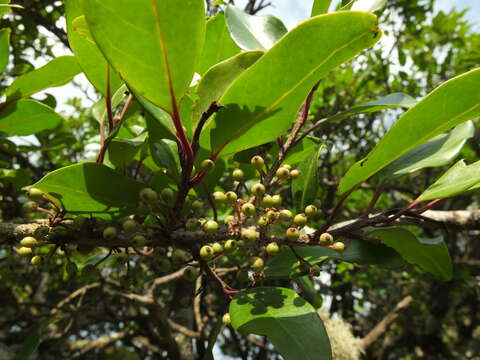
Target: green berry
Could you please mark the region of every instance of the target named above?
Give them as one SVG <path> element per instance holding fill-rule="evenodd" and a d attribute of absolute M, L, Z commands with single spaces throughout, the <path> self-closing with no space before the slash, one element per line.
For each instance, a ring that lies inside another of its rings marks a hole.
<path fill-rule="evenodd" d="M 124 264 L 128 261 L 128 257 L 127 253 L 122 252 L 118 254 L 117 254 L 115 258 L 115 261 L 119 264 Z"/>
<path fill-rule="evenodd" d="M 216 242 L 212 244 L 212 248 L 213 248 L 215 254 L 219 254 L 223 252 L 224 250 L 223 246 L 221 246 L 223 245 L 217 242 Z"/>
<path fill-rule="evenodd" d="M 268 195 L 264 195 L 264 197 L 262 199 L 261 204 L 264 208 L 268 208 L 273 206 L 274 203 L 273 198 L 272 196 L 267 194 Z"/>
<path fill-rule="evenodd" d="M 294 224 L 301 227 L 305 226 L 308 220 L 307 216 L 304 214 L 297 214 L 294 218 L 293 220 Z"/>
<path fill-rule="evenodd" d="M 250 216 L 254 214 L 255 212 L 255 207 L 252 203 L 246 202 L 248 203 L 243 204 L 241 208 L 242 213 L 247 216 Z"/>
<path fill-rule="evenodd" d="M 331 248 L 336 251 L 341 252 L 345 250 L 345 244 L 342 242 L 336 242 L 331 245 Z"/>
<path fill-rule="evenodd" d="M 264 260 L 260 257 L 258 257 L 254 256 L 249 259 L 250 266 L 253 272 L 254 271 L 256 273 L 260 273 L 264 268 Z"/>
<path fill-rule="evenodd" d="M 135 220 L 131 219 L 130 219 L 123 221 L 122 227 L 125 233 L 130 234 L 134 233 L 137 229 L 138 228 L 138 224 Z"/>
<path fill-rule="evenodd" d="M 155 202 L 158 198 L 158 195 L 156 191 L 150 188 L 145 188 L 141 190 L 139 196 L 141 200 L 147 204 L 151 204 Z"/>
<path fill-rule="evenodd" d="M 244 171 L 238 168 L 232 172 L 232 176 L 234 180 L 239 181 L 243 180 L 244 176 Z"/>
<path fill-rule="evenodd" d="M 215 254 L 214 250 L 211 246 L 207 245 L 203 246 L 202 246 L 199 253 L 202 260 L 208 261 L 209 260 L 213 258 Z"/>
<path fill-rule="evenodd" d="M 87 219 L 86 217 L 79 215 L 80 216 L 76 216 L 73 221 L 75 226 L 77 226 L 79 228 L 84 227 L 82 226 L 86 223 Z"/>
<path fill-rule="evenodd" d="M 279 254 L 277 253 L 281 250 L 280 249 L 279 245 L 275 242 L 270 242 L 266 247 L 267 254 L 271 256 L 274 255 Z"/>
<path fill-rule="evenodd" d="M 319 236 L 319 240 L 320 244 L 324 246 L 332 244 L 334 239 L 332 235 L 328 233 L 323 233 Z"/>
<path fill-rule="evenodd" d="M 175 197 L 175 193 L 172 189 L 168 188 L 164 188 L 161 192 L 160 195 L 161 199 L 166 203 L 170 205 L 171 205 L 174 203 Z"/>
<path fill-rule="evenodd" d="M 32 248 L 37 246 L 40 244 L 38 240 L 35 238 L 31 236 L 26 236 L 28 237 L 24 237 L 20 242 L 23 248 L 24 247 Z"/>
<path fill-rule="evenodd" d="M 238 197 L 236 193 L 232 191 L 228 191 L 225 195 L 227 200 L 227 202 L 231 204 L 236 202 Z"/>
<path fill-rule="evenodd" d="M 282 221 L 291 221 L 293 217 L 292 212 L 290 210 L 284 209 L 279 212 L 279 216 Z"/>
<path fill-rule="evenodd" d="M 27 201 L 22 205 L 22 209 L 24 213 L 28 214 L 34 212 L 38 209 L 38 205 L 36 202 L 32 201 Z"/>
<path fill-rule="evenodd" d="M 235 221 L 235 216 L 231 215 L 229 215 L 225 217 L 224 222 L 224 223 L 228 225 L 229 224 Z"/>
<path fill-rule="evenodd" d="M 200 223 L 198 219 L 194 218 L 190 218 L 186 220 L 185 226 L 186 230 L 192 232 L 198 230 L 200 226 Z"/>
<path fill-rule="evenodd" d="M 286 230 L 286 237 L 291 241 L 297 241 L 300 235 L 299 229 L 291 227 Z"/>
<path fill-rule="evenodd" d="M 188 260 L 188 256 L 187 252 L 181 249 L 175 249 L 172 253 L 171 258 L 173 263 L 179 265 L 177 264 L 181 264 L 187 261 Z"/>
<path fill-rule="evenodd" d="M 215 162 L 210 159 L 205 159 L 207 160 L 203 160 L 201 164 L 201 170 L 207 173 L 214 169 L 214 165 L 215 167 Z"/>
<path fill-rule="evenodd" d="M 257 196 L 261 196 L 265 193 L 266 189 L 264 185 L 260 183 L 258 183 L 251 186 L 250 190 L 252 194 L 252 195 Z"/>
<path fill-rule="evenodd" d="M 294 169 L 290 171 L 290 178 L 293 179 L 298 178 L 298 177 L 301 173 L 301 171 L 297 169 Z"/>
<path fill-rule="evenodd" d="M 284 167 L 280 167 L 276 172 L 276 176 L 280 179 L 288 179 L 290 173 L 288 169 L 289 168 Z"/>
<path fill-rule="evenodd" d="M 203 228 L 205 232 L 210 234 L 214 233 L 219 229 L 219 225 L 216 221 L 212 220 L 208 220 L 203 226 Z"/>
<path fill-rule="evenodd" d="M 272 198 L 272 206 L 277 207 L 281 206 L 282 200 L 281 196 L 279 195 L 273 195 Z"/>
<path fill-rule="evenodd" d="M 42 199 L 44 194 L 40 189 L 34 188 L 30 188 L 28 191 L 28 195 L 30 199 L 34 201 L 38 201 Z"/>
<path fill-rule="evenodd" d="M 227 253 L 231 252 L 235 250 L 237 246 L 237 244 L 236 240 L 232 239 L 230 239 L 226 241 L 224 245 L 224 248 Z"/>
<path fill-rule="evenodd" d="M 41 263 L 42 259 L 43 258 L 39 255 L 37 255 L 32 257 L 30 263 L 33 265 L 39 265 Z"/>
<path fill-rule="evenodd" d="M 292 166 L 289 164 L 284 164 L 280 167 L 283 167 L 290 171 L 291 169 L 292 171 Z"/>
<path fill-rule="evenodd" d="M 199 200 L 194 200 L 191 206 L 191 207 L 194 212 L 201 212 L 203 210 L 203 206 L 204 206 L 203 202 Z"/>
<path fill-rule="evenodd" d="M 167 272 L 171 270 L 172 268 L 172 264 L 168 258 L 164 257 L 163 257 L 159 259 L 157 264 L 160 271 L 161 272 Z"/>
<path fill-rule="evenodd" d="M 277 217 L 277 213 L 275 211 L 271 210 L 269 210 L 268 212 L 267 210 L 266 216 L 269 221 L 274 221 Z"/>
<path fill-rule="evenodd" d="M 133 237 L 133 242 L 135 247 L 137 247 L 141 248 L 145 246 L 146 246 L 147 241 L 145 237 L 142 235 L 137 235 Z"/>
<path fill-rule="evenodd" d="M 33 251 L 32 250 L 30 247 L 20 247 L 17 251 L 17 253 L 21 256 L 27 256 L 31 255 Z"/>
<path fill-rule="evenodd" d="M 267 226 L 269 222 L 268 218 L 266 216 L 262 216 L 258 219 L 257 224 L 258 226 L 263 228 Z"/>
<path fill-rule="evenodd" d="M 314 205 L 308 205 L 305 209 L 305 213 L 308 218 L 314 218 L 317 213 L 318 208 Z"/>
<path fill-rule="evenodd" d="M 112 226 L 108 226 L 110 227 L 105 228 L 103 232 L 103 238 L 106 240 L 112 240 L 116 238 L 117 234 L 118 233 L 116 228 Z"/>
<path fill-rule="evenodd" d="M 248 242 L 253 242 L 257 240 L 258 236 L 259 235 L 257 231 L 252 228 L 247 228 L 249 229 L 243 229 L 241 233 L 243 239 Z"/>
<path fill-rule="evenodd" d="M 230 325 L 231 321 L 229 313 L 225 313 L 222 318 L 222 323 L 225 325 Z"/>
<path fill-rule="evenodd" d="M 259 157 L 258 155 L 251 158 L 251 164 L 255 169 L 260 170 L 264 165 L 264 160 L 260 155 Z"/>
<path fill-rule="evenodd" d="M 184 270 L 183 275 L 186 280 L 192 281 L 196 280 L 196 279 L 199 275 L 198 269 L 192 266 L 187 266 Z"/>
<path fill-rule="evenodd" d="M 226 196 L 223 192 L 217 191 L 212 194 L 214 201 L 219 204 L 224 203 L 227 201 L 227 197 Z"/>

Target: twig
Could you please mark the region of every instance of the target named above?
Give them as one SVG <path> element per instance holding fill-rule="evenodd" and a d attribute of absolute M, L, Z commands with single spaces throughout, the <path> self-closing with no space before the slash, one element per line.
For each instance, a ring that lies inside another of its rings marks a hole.
<path fill-rule="evenodd" d="M 221 108 L 224 106 L 220 104 L 216 101 L 213 101 L 210 105 L 208 109 L 203 113 L 195 130 L 192 140 L 192 149 L 194 154 L 196 154 L 199 148 L 199 141 L 202 129 L 208 119 Z"/>

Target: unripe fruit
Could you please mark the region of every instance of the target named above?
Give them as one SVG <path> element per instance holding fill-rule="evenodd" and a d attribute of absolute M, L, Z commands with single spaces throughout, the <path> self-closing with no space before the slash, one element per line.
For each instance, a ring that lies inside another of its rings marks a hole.
<path fill-rule="evenodd" d="M 274 195 L 272 196 L 272 200 L 273 204 L 271 204 L 275 207 L 277 207 L 281 206 L 282 200 L 281 196 L 279 195 Z"/>
<path fill-rule="evenodd" d="M 298 177 L 301 173 L 301 171 L 297 169 L 294 169 L 290 171 L 290 178 L 293 179 L 298 178 Z"/>
<path fill-rule="evenodd" d="M 276 172 L 276 176 L 280 179 L 286 179 L 288 178 L 290 174 L 289 170 L 285 167 L 279 167 Z"/>
<path fill-rule="evenodd" d="M 203 226 L 203 228 L 205 232 L 210 234 L 214 233 L 219 229 L 219 225 L 216 221 L 212 220 L 208 220 Z"/>
<path fill-rule="evenodd" d="M 145 202 L 141 201 L 138 205 L 136 209 L 136 213 L 139 214 L 148 214 L 150 210 L 150 208 Z"/>
<path fill-rule="evenodd" d="M 321 269 L 319 265 L 313 265 L 312 267 L 311 265 L 310 271 L 310 275 L 316 277 L 320 275 Z"/>
<path fill-rule="evenodd" d="M 280 248 L 276 242 L 270 242 L 266 247 L 267 254 L 271 256 L 278 254 L 278 253 L 280 250 Z"/>
<path fill-rule="evenodd" d="M 268 225 L 269 221 L 267 217 L 266 216 L 262 216 L 258 219 L 257 224 L 258 226 L 262 227 L 266 227 Z"/>
<path fill-rule="evenodd" d="M 34 188 L 30 188 L 28 191 L 28 195 L 31 200 L 36 201 L 41 200 L 43 197 L 44 193 L 40 189 Z"/>
<path fill-rule="evenodd" d="M 197 278 L 199 274 L 198 269 L 192 266 L 187 266 L 184 271 L 183 274 L 183 275 L 186 280 L 193 281 Z"/>
<path fill-rule="evenodd" d="M 171 258 L 173 263 L 176 264 L 180 264 L 185 262 L 189 259 L 188 258 L 187 252 L 181 249 L 175 249 L 172 253 Z"/>
<path fill-rule="evenodd" d="M 185 224 L 186 231 L 193 231 L 191 232 L 198 230 L 200 226 L 200 223 L 198 219 L 194 218 L 188 218 Z"/>
<path fill-rule="evenodd" d="M 160 195 L 161 199 L 166 203 L 170 205 L 173 204 L 173 203 L 175 199 L 175 193 L 172 189 L 168 188 L 164 188 L 161 192 Z"/>
<path fill-rule="evenodd" d="M 194 212 L 201 212 L 203 209 L 203 202 L 199 200 L 194 200 L 191 206 L 191 207 Z"/>
<path fill-rule="evenodd" d="M 141 248 L 145 246 L 147 242 L 146 238 L 142 235 L 137 235 L 133 237 L 133 240 L 134 246 L 139 247 Z"/>
<path fill-rule="evenodd" d="M 248 202 L 244 204 L 243 204 L 241 208 L 241 210 L 244 215 L 249 216 L 253 215 L 255 212 L 255 207 L 252 203 L 248 203 Z"/>
<path fill-rule="evenodd" d="M 318 209 L 317 208 L 315 205 L 308 205 L 305 209 L 305 213 L 308 218 L 312 218 L 315 217 L 316 214 Z"/>
<path fill-rule="evenodd" d="M 308 220 L 307 216 L 304 214 L 297 214 L 294 218 L 293 220 L 294 224 L 301 227 L 305 226 Z"/>
<path fill-rule="evenodd" d="M 279 212 L 279 216 L 282 221 L 291 221 L 291 220 L 293 217 L 292 212 L 290 210 L 284 209 Z"/>
<path fill-rule="evenodd" d="M 224 248 L 227 253 L 231 252 L 235 250 L 237 246 L 236 240 L 232 239 L 230 239 L 226 241 L 224 245 Z"/>
<path fill-rule="evenodd" d="M 345 250 L 345 244 L 342 242 L 336 242 L 332 244 L 331 247 L 334 250 L 340 252 Z"/>
<path fill-rule="evenodd" d="M 260 273 L 264 268 L 264 261 L 262 258 L 254 256 L 249 259 L 250 266 L 253 272 L 254 271 L 256 273 Z"/>
<path fill-rule="evenodd" d="M 241 282 L 242 283 L 247 282 L 249 280 L 248 271 L 243 269 L 241 269 L 236 273 L 236 277 L 237 281 Z"/>
<path fill-rule="evenodd" d="M 141 190 L 139 196 L 141 200 L 148 204 L 152 204 L 154 202 L 158 199 L 158 195 L 156 191 L 150 188 L 145 188 Z"/>
<path fill-rule="evenodd" d="M 17 252 L 19 256 L 27 256 L 31 255 L 33 251 L 32 250 L 30 247 L 20 247 Z"/>
<path fill-rule="evenodd" d="M 222 323 L 225 325 L 230 325 L 231 321 L 229 313 L 225 313 L 222 318 Z"/>
<path fill-rule="evenodd" d="M 32 248 L 37 246 L 40 244 L 38 240 L 35 238 L 31 236 L 26 236 L 28 237 L 24 237 L 20 242 L 23 248 L 24 247 Z"/>
<path fill-rule="evenodd" d="M 224 203 L 227 201 L 227 197 L 226 196 L 223 192 L 217 191 L 212 194 L 214 201 L 219 204 Z"/>
<path fill-rule="evenodd" d="M 207 159 L 203 161 L 202 160 L 201 166 L 201 170 L 207 173 L 214 169 L 215 163 L 211 159 Z"/>
<path fill-rule="evenodd" d="M 258 237 L 258 233 L 253 229 L 243 229 L 242 232 L 242 238 L 248 242 L 252 242 L 256 241 Z"/>
<path fill-rule="evenodd" d="M 244 174 L 243 170 L 239 169 L 235 169 L 232 173 L 232 175 L 233 179 L 239 181 L 243 180 L 244 176 Z"/>
<path fill-rule="evenodd" d="M 300 235 L 299 229 L 291 227 L 286 230 L 286 237 L 291 241 L 297 241 Z"/>
<path fill-rule="evenodd" d="M 264 195 L 264 197 L 262 199 L 261 204 L 264 208 L 268 208 L 273 206 L 274 203 L 273 198 L 272 196 L 267 194 L 268 195 Z"/>
<path fill-rule="evenodd" d="M 118 264 L 125 264 L 128 260 L 128 255 L 125 253 L 123 252 L 116 255 L 115 260 Z"/>
<path fill-rule="evenodd" d="M 280 166 L 283 167 L 290 171 L 292 168 L 293 167 L 289 164 L 284 164 Z"/>
<path fill-rule="evenodd" d="M 30 263 L 33 265 L 39 265 L 41 263 L 42 259 L 43 258 L 39 255 L 35 255 L 37 256 L 32 257 Z"/>
<path fill-rule="evenodd" d="M 216 242 L 212 244 L 212 247 L 215 254 L 219 254 L 223 252 L 224 250 L 223 246 L 220 243 Z"/>
<path fill-rule="evenodd" d="M 225 195 L 228 203 L 232 204 L 232 203 L 236 202 L 238 197 L 236 193 L 232 191 L 228 191 Z"/>
<path fill-rule="evenodd" d="M 169 259 L 165 257 L 163 257 L 158 260 L 158 267 L 161 272 L 167 272 L 171 270 L 172 266 L 172 265 Z"/>
<path fill-rule="evenodd" d="M 112 240 L 116 238 L 117 234 L 118 233 L 116 228 L 112 226 L 108 226 L 110 227 L 105 228 L 103 232 L 103 238 L 106 240 Z"/>
<path fill-rule="evenodd" d="M 202 260 L 203 260 L 207 261 L 213 258 L 215 253 L 213 248 L 211 246 L 207 245 L 203 246 L 202 246 L 199 253 Z"/>
<path fill-rule="evenodd" d="M 138 224 L 135 220 L 131 219 L 130 219 L 123 221 L 122 227 L 125 233 L 130 234 L 134 233 L 137 229 L 138 228 Z"/>
<path fill-rule="evenodd" d="M 277 213 L 275 211 L 271 210 L 269 210 L 266 214 L 267 219 L 270 221 L 274 221 L 277 217 Z"/>
<path fill-rule="evenodd" d="M 323 233 L 319 236 L 319 240 L 320 244 L 325 246 L 328 245 L 329 245 L 334 242 L 332 241 L 334 240 L 332 235 L 328 233 Z"/>
<path fill-rule="evenodd" d="M 260 155 L 259 157 L 258 155 L 251 158 L 251 164 L 255 169 L 260 170 L 264 165 L 264 160 Z"/>
<path fill-rule="evenodd" d="M 87 219 L 86 217 L 79 215 L 80 216 L 76 216 L 73 221 L 75 226 L 79 227 L 80 229 L 86 223 Z"/>
<path fill-rule="evenodd" d="M 231 223 L 235 221 L 235 216 L 231 215 L 229 215 L 225 217 L 224 222 L 226 224 L 227 224 Z"/>
<path fill-rule="evenodd" d="M 264 185 L 260 183 L 259 183 L 252 185 L 252 186 L 250 190 L 252 194 L 252 195 L 256 196 L 260 196 L 264 194 L 266 190 Z"/>
<path fill-rule="evenodd" d="M 27 201 L 22 205 L 22 209 L 24 213 L 28 214 L 34 212 L 38 209 L 38 205 L 36 202 L 32 201 Z"/>

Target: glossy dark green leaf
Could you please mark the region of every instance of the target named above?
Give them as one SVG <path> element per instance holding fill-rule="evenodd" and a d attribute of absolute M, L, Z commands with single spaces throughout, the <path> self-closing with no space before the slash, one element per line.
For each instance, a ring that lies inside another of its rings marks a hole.
<path fill-rule="evenodd" d="M 236 44 L 231 37 L 225 21 L 225 17 L 223 12 L 219 12 L 207 21 L 206 28 L 205 44 L 199 65 L 196 72 L 202 75 L 212 66 L 237 54 L 240 52 L 240 48 Z"/>
<path fill-rule="evenodd" d="M 81 0 L 66 0 L 65 4 L 66 10 L 66 20 L 68 41 L 73 52 L 77 58 L 80 66 L 86 77 L 91 83 L 101 94 L 106 95 L 107 75 L 107 71 L 108 63 L 93 40 L 81 8 Z M 120 86 L 122 82 L 117 73 L 112 68 L 110 71 L 110 83 L 111 93 L 114 93 Z"/>
<path fill-rule="evenodd" d="M 3 28 L 5 29 L 0 29 L 0 73 L 3 72 L 8 63 L 9 58 L 10 54 L 10 37 L 11 29 L 9 28 Z"/>
<path fill-rule="evenodd" d="M 291 189 L 294 202 L 298 209 L 304 209 L 307 205 L 312 204 L 316 197 L 317 196 L 319 183 L 318 178 L 318 165 L 320 153 L 326 148 L 324 146 L 320 146 L 315 150 L 310 152 L 309 156 L 302 161 L 297 168 L 300 170 L 300 175 L 292 181 Z"/>
<path fill-rule="evenodd" d="M 51 172 L 32 186 L 41 190 L 54 200 L 60 206 L 70 212 L 95 213 L 116 213 L 123 209 L 135 209 L 139 202 L 138 194 L 145 185 L 124 176 L 102 164 L 96 163 L 82 163 L 69 166 Z"/>
<path fill-rule="evenodd" d="M 22 99 L 7 106 L 0 114 L 0 131 L 9 135 L 31 135 L 47 129 L 52 129 L 58 126 L 62 122 L 62 117 L 51 108 L 37 101 L 28 99 Z"/>
<path fill-rule="evenodd" d="M 296 294 L 293 290 L 279 287 L 256 287 L 236 294 L 230 304 L 229 310 L 232 326 L 241 333 L 246 334 L 266 335 L 279 353 L 287 360 L 332 360 L 332 354 L 329 339 L 322 321 L 313 307 L 305 300 Z"/>
<path fill-rule="evenodd" d="M 220 98 L 231 83 L 263 55 L 263 51 L 252 51 L 250 52 L 244 52 L 226 60 L 210 68 L 205 74 L 198 85 L 197 92 L 198 99 L 195 103 L 192 114 L 192 127 L 195 128 L 204 112 L 207 111 L 211 103 L 216 100 L 219 100 Z"/>
<path fill-rule="evenodd" d="M 456 157 L 461 150 L 468 138 L 473 138 L 475 131 L 473 122 L 469 121 L 457 126 L 449 133 L 439 135 L 427 142 L 421 145 L 407 154 L 398 159 L 380 171 L 378 175 L 381 180 L 390 180 L 416 171 L 422 168 L 443 166 Z"/>
<path fill-rule="evenodd" d="M 304 276 L 296 277 L 295 282 L 299 287 L 302 291 L 302 296 L 308 300 L 313 307 L 317 309 L 321 308 L 323 303 L 323 299 L 319 292 L 315 287 L 314 283 L 309 275 Z"/>
<path fill-rule="evenodd" d="M 433 91 L 404 114 L 400 118 L 367 156 L 352 166 L 341 181 L 338 192 L 342 194 L 348 191 L 361 182 L 367 179 L 395 160 L 436 136 L 463 122 L 480 116 L 480 92 L 476 91 L 478 83 L 480 83 L 480 69 L 476 69 L 454 78 L 444 83 Z"/>
<path fill-rule="evenodd" d="M 219 102 L 225 105 L 208 123 L 202 142 L 207 149 L 209 142 L 214 153 L 230 154 L 268 142 L 285 132 L 290 127 L 307 95 L 317 81 L 327 75 L 330 70 L 377 42 L 380 37 L 376 17 L 368 13 L 352 12 L 341 12 L 313 18 L 302 23 L 287 34 L 254 64 L 233 82 Z M 333 31 L 339 36 L 331 37 Z"/>
<path fill-rule="evenodd" d="M 480 182 L 480 160 L 468 166 L 462 159 L 443 174 L 436 182 L 431 185 L 419 196 L 418 201 L 424 201 L 452 197 L 464 193 Z"/>
<path fill-rule="evenodd" d="M 332 1 L 330 0 L 314 0 L 311 12 L 311 17 L 324 14 L 324 13 L 328 13 L 329 8 Z"/>
<path fill-rule="evenodd" d="M 452 279 L 452 261 L 447 247 L 442 237 L 434 239 L 417 239 L 415 235 L 403 228 L 386 228 L 371 232 L 370 235 L 379 239 L 384 244 L 393 248 L 408 262 L 419 266 L 424 270 L 447 280 Z"/>
<path fill-rule="evenodd" d="M 168 112 L 172 112 L 172 97 L 178 103 L 191 83 L 196 65 L 201 53 L 205 36 L 205 10 L 203 1 L 193 0 L 134 0 L 81 0 L 86 20 L 95 41 L 109 62 L 118 72 L 132 90 Z"/>
<path fill-rule="evenodd" d="M 228 28 L 232 37 L 239 47 L 245 50 L 268 50 L 283 36 L 287 33 L 287 29 L 280 19 L 270 15 L 249 15 L 231 5 L 227 5 L 225 12 L 225 17 Z"/>
<path fill-rule="evenodd" d="M 346 249 L 342 252 L 338 252 L 322 246 L 296 246 L 295 250 L 301 257 L 313 264 L 319 263 L 328 259 L 332 259 L 351 263 L 355 263 L 363 265 L 374 265 L 389 269 L 396 269 L 401 267 L 405 264 L 397 252 L 386 246 L 381 244 L 374 244 L 370 242 L 361 240 L 346 241 Z M 286 248 L 281 250 L 279 254 L 269 258 L 265 272 L 268 278 L 291 278 L 301 275 L 302 273 L 297 263 L 297 259 L 290 249 Z"/>
<path fill-rule="evenodd" d="M 45 89 L 63 85 L 71 81 L 75 75 L 81 72 L 77 59 L 73 56 L 62 56 L 54 59 L 42 67 L 27 73 L 17 78 L 9 87 L 6 91 L 7 98 L 7 102 L 11 102 L 21 98 L 25 98 Z"/>

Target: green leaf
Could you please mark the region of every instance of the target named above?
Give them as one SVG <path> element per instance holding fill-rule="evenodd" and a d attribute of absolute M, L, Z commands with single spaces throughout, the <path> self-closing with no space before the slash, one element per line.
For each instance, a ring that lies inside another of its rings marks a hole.
<path fill-rule="evenodd" d="M 279 353 L 287 360 L 332 360 L 332 354 L 329 339 L 322 321 L 313 307 L 306 301 L 290 289 L 278 287 L 256 287 L 236 294 L 230 304 L 229 311 L 232 325 L 235 329 L 244 334 L 266 335 Z"/>
<path fill-rule="evenodd" d="M 0 29 L 0 72 L 3 72 L 5 68 L 8 64 L 10 53 L 10 39 L 11 29 L 9 28 L 3 28 L 5 29 Z"/>
<path fill-rule="evenodd" d="M 312 151 L 308 157 L 299 164 L 298 169 L 301 173 L 297 178 L 292 181 L 291 189 L 292 191 L 292 197 L 298 209 L 303 209 L 315 200 L 318 190 L 318 164 L 321 151 L 327 148 L 323 145 L 320 145 L 316 151 Z"/>
<path fill-rule="evenodd" d="M 356 0 L 351 8 L 352 11 L 363 11 L 370 12 L 372 13 L 380 10 L 386 6 L 387 2 L 387 0 Z"/>
<path fill-rule="evenodd" d="M 197 94 L 198 98 L 193 108 L 191 124 L 194 129 L 196 127 L 203 113 L 208 110 L 209 107 L 212 102 L 219 99 L 231 83 L 263 55 L 263 51 L 254 51 L 250 52 L 244 52 L 222 62 L 210 68 L 202 78 L 198 85 Z"/>
<path fill-rule="evenodd" d="M 17 78 L 9 87 L 6 91 L 7 99 L 7 103 L 17 100 L 21 98 L 25 98 L 45 89 L 63 85 L 71 81 L 75 75 L 81 72 L 77 59 L 73 56 L 62 56 L 54 59 L 42 67 L 27 73 Z"/>
<path fill-rule="evenodd" d="M 328 13 L 329 8 L 332 1 L 330 0 L 314 0 L 311 12 L 311 17 L 312 17 L 323 14 Z"/>
<path fill-rule="evenodd" d="M 313 153 L 318 146 L 321 140 L 312 136 L 307 136 L 290 150 L 287 155 L 284 161 L 285 164 L 294 165 L 300 163 Z M 279 148 L 275 143 L 269 151 L 268 153 L 274 157 L 278 154 Z M 249 157 L 247 162 L 250 163 L 250 159 L 254 154 Z"/>
<path fill-rule="evenodd" d="M 28 99 L 22 99 L 7 106 L 0 114 L 0 132 L 3 132 L 9 135 L 16 135 L 21 136 L 34 134 L 47 129 L 52 129 L 58 126 L 63 120 L 61 116 L 56 113 L 53 109 L 37 101 Z"/>
<path fill-rule="evenodd" d="M 4 15 L 11 12 L 11 9 L 7 6 L 0 6 L 0 19 Z M 0 0 L 0 4 L 5 5 L 10 3 L 10 0 Z"/>
<path fill-rule="evenodd" d="M 206 147 L 209 141 L 214 152 L 226 155 L 271 141 L 286 131 L 290 126 L 307 95 L 318 80 L 326 76 L 332 69 L 378 41 L 380 33 L 377 27 L 377 18 L 371 14 L 355 12 L 343 12 L 330 14 L 305 21 L 287 34 L 254 64 L 233 82 L 219 102 L 225 106 L 208 123 L 201 143 Z M 334 31 L 336 36 L 331 36 Z"/>
<path fill-rule="evenodd" d="M 193 78 L 194 71 L 202 50 L 205 36 L 205 10 L 203 1 L 189 0 L 82 0 L 85 17 L 95 41 L 107 59 L 134 91 L 168 112 L 172 111 L 172 101 L 179 103 Z"/>
<path fill-rule="evenodd" d="M 454 78 L 446 82 L 437 88 L 404 114 L 400 118 L 367 156 L 367 157 L 352 166 L 341 181 L 338 192 L 342 194 L 348 191 L 361 182 L 367 179 L 395 160 L 436 136 L 463 122 L 476 118 L 480 115 L 480 92 L 476 91 L 478 83 L 480 83 L 480 69 L 476 69 Z"/>
<path fill-rule="evenodd" d="M 159 139 L 163 138 L 167 138 L 173 140 L 175 139 L 175 133 L 176 133 L 171 116 L 168 113 L 137 94 L 134 94 L 137 100 L 147 112 L 146 116 L 145 116 L 150 135 L 155 137 Z M 156 135 L 151 135 L 154 131 Z"/>
<path fill-rule="evenodd" d="M 287 33 L 287 29 L 280 19 L 270 15 L 255 16 L 247 14 L 231 5 L 227 5 L 225 12 L 225 17 L 228 28 L 233 39 L 239 47 L 245 50 L 268 50 L 283 36 Z"/>
<path fill-rule="evenodd" d="M 69 212 L 88 213 L 117 213 L 122 209 L 134 209 L 138 204 L 139 199 L 138 194 L 145 186 L 138 182 L 124 176 L 102 164 L 96 163 L 82 163 L 65 167 L 51 172 L 32 186 L 41 190 L 56 201 L 56 203 Z"/>
<path fill-rule="evenodd" d="M 200 61 L 200 63 L 196 71 L 200 74 L 203 75 L 210 67 L 239 53 L 240 49 L 232 39 L 226 24 L 223 12 L 219 12 L 213 17 L 208 20 L 206 24 L 206 32 L 204 48 Z"/>
<path fill-rule="evenodd" d="M 14 360 L 31 360 L 35 358 L 34 355 L 36 353 L 37 349 L 41 342 L 42 335 L 46 329 L 49 324 L 49 321 L 44 321 L 44 324 L 34 326 L 32 330 L 28 334 L 25 338 L 20 348 L 15 355 Z"/>
<path fill-rule="evenodd" d="M 428 187 L 419 197 L 416 201 L 424 201 L 452 197 L 463 193 L 470 189 L 473 186 L 480 182 L 480 161 L 478 161 L 468 166 L 467 166 L 462 159 L 443 174 L 436 182 Z"/>
<path fill-rule="evenodd" d="M 80 66 L 85 75 L 90 82 L 102 95 L 106 96 L 107 80 L 107 68 L 109 65 L 93 40 L 81 8 L 80 0 L 66 0 L 65 4 L 66 10 L 67 35 L 70 46 L 77 59 Z M 121 86 L 122 81 L 117 73 L 112 69 L 110 72 L 110 86 L 112 94 Z"/>
<path fill-rule="evenodd" d="M 213 328 L 210 333 L 208 340 L 208 345 L 202 360 L 214 360 L 213 352 L 214 346 L 221 331 L 223 326 L 222 325 L 222 321 L 217 321 L 216 325 Z"/>
<path fill-rule="evenodd" d="M 101 124 L 105 123 L 108 117 L 105 98 L 101 98 L 92 108 L 92 114 L 95 119 Z M 128 89 L 124 83 L 118 89 L 111 98 L 111 103 L 112 109 L 115 109 L 126 97 L 125 93 Z"/>
<path fill-rule="evenodd" d="M 424 270 L 449 281 L 452 277 L 452 261 L 448 249 L 445 244 L 442 237 L 434 239 L 417 240 L 414 234 L 403 228 L 386 228 L 384 229 L 376 230 L 368 234 L 374 237 L 379 238 L 382 243 L 394 249 L 408 262 L 419 266 Z"/>
<path fill-rule="evenodd" d="M 124 169 L 127 165 L 131 163 L 140 149 L 144 142 L 145 141 L 136 141 L 124 139 L 119 138 L 112 140 L 108 148 L 108 158 L 111 163 L 117 168 Z"/>
<path fill-rule="evenodd" d="M 178 154 L 178 150 L 177 143 L 174 141 L 165 139 L 161 139 L 155 140 L 151 136 L 150 141 L 150 150 L 153 159 L 158 166 L 167 170 L 169 175 L 173 176 L 174 178 L 178 179 L 180 175 L 181 167 L 180 160 Z"/>
<path fill-rule="evenodd" d="M 322 307 L 323 301 L 322 297 L 315 288 L 315 285 L 310 276 L 306 275 L 295 278 L 295 282 L 299 287 L 302 291 L 302 296 L 306 298 L 314 308 L 318 309 Z"/>
<path fill-rule="evenodd" d="M 338 252 L 323 246 L 299 246 L 295 247 L 296 252 L 304 259 L 313 264 L 319 263 L 329 259 L 365 265 L 374 265 L 389 269 L 396 269 L 402 267 L 404 263 L 401 257 L 393 250 L 385 245 L 377 244 L 362 240 L 352 240 L 346 243 L 346 249 L 342 252 Z M 290 278 L 303 275 L 297 263 L 297 259 L 290 249 L 286 248 L 281 250 L 279 254 L 269 258 L 265 272 L 268 278 Z"/>
<path fill-rule="evenodd" d="M 11 184 L 16 191 L 20 191 L 24 187 L 30 184 L 32 180 L 32 176 L 30 170 L 24 169 L 0 169 L 0 179 L 3 184 Z"/>
<path fill-rule="evenodd" d="M 468 121 L 457 126 L 449 133 L 439 135 L 427 142 L 421 145 L 395 161 L 380 171 L 378 175 L 381 180 L 388 180 L 417 171 L 417 170 L 429 167 L 437 167 L 446 165 L 449 161 L 456 157 L 461 150 L 468 138 L 473 138 L 475 129 L 472 121 Z"/>

